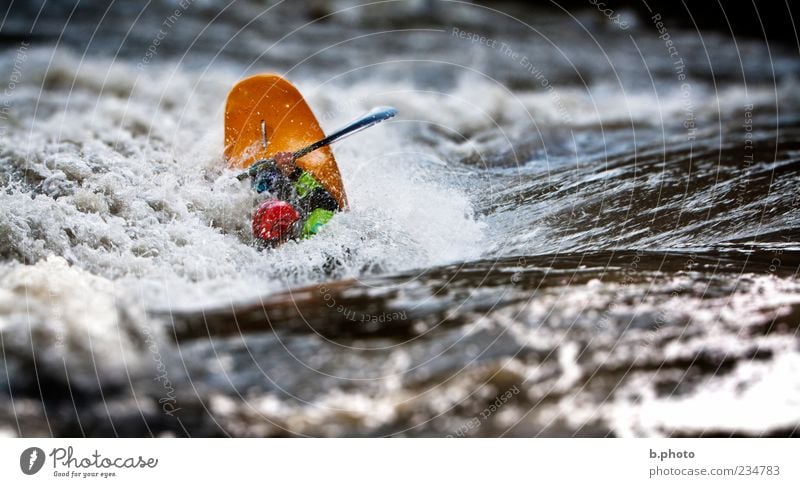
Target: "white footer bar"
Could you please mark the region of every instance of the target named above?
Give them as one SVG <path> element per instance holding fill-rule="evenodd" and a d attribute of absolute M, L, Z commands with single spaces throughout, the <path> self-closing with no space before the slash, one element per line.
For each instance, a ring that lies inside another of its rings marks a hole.
<path fill-rule="evenodd" d="M 510 482 L 519 485 L 553 485 L 545 482 L 599 482 L 601 486 L 619 482 L 623 485 L 750 485 L 767 486 L 800 485 L 800 468 L 797 464 L 799 442 L 791 439 L 377 439 L 5 439 L 0 442 L 0 484 L 5 485 L 82 485 L 86 483 L 109 485 L 169 485 L 191 481 L 228 487 L 232 481 L 256 485 L 298 485 L 397 486 L 428 485 L 484 486 Z"/>

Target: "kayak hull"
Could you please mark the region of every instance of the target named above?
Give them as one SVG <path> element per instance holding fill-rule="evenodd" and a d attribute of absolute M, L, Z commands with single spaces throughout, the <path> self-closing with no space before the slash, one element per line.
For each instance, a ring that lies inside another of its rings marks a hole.
<path fill-rule="evenodd" d="M 225 142 L 224 155 L 230 167 L 245 169 L 257 160 L 271 157 L 278 152 L 292 152 L 326 137 L 311 109 L 297 89 L 288 81 L 276 74 L 260 74 L 243 79 L 232 88 L 227 99 L 225 115 Z M 318 149 L 298 159 L 297 165 L 318 180 L 344 210 L 347 206 L 347 199 L 340 172 L 331 148 L 326 146 Z"/>

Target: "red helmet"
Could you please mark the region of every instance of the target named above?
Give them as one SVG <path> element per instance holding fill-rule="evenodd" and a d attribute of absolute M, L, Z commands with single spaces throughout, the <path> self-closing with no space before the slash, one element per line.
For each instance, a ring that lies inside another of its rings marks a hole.
<path fill-rule="evenodd" d="M 258 238 L 270 242 L 277 242 L 289 239 L 293 234 L 293 224 L 301 218 L 293 206 L 284 201 L 276 199 L 269 199 L 262 202 L 255 211 L 252 218 L 252 227 L 253 235 Z"/>

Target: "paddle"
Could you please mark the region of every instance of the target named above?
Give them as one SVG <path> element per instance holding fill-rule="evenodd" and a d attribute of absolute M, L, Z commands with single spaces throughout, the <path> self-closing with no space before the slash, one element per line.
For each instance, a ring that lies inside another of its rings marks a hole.
<path fill-rule="evenodd" d="M 320 140 L 294 152 L 293 157 L 297 159 L 313 151 L 372 126 L 397 114 L 397 110 L 392 107 L 377 107 L 365 115 L 351 123 Z M 252 177 L 256 175 L 260 169 L 271 164 L 275 164 L 274 158 L 269 158 L 256 161 L 244 172 L 237 175 L 237 179 L 242 180 L 248 177 Z"/>

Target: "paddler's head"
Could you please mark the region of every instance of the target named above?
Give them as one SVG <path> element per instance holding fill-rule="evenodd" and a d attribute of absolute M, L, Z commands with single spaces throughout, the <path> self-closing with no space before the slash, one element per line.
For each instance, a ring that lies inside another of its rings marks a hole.
<path fill-rule="evenodd" d="M 296 160 L 294 154 L 290 152 L 276 152 L 273 157 L 275 164 L 282 173 L 287 176 L 291 174 L 296 168 Z"/>

